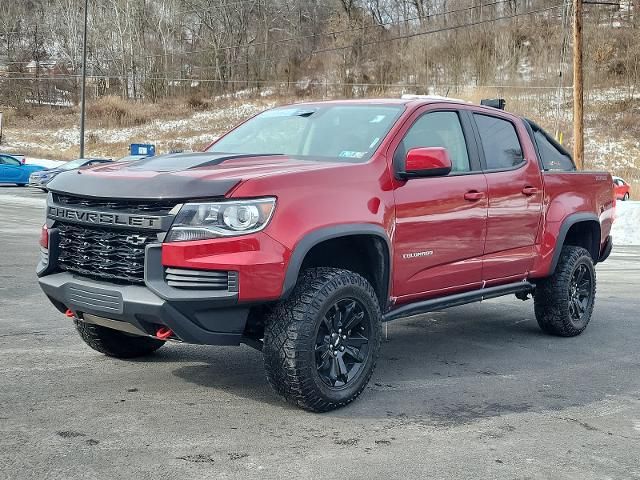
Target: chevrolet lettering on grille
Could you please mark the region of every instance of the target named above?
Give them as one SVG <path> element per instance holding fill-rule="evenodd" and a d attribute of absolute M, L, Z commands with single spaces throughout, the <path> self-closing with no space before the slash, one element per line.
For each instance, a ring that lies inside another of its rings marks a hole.
<path fill-rule="evenodd" d="M 168 217 L 137 215 L 135 214 L 100 212 L 68 208 L 55 206 L 48 206 L 48 217 L 53 219 L 70 221 L 76 223 L 99 225 L 130 227 L 158 230 L 163 229 L 163 220 Z"/>

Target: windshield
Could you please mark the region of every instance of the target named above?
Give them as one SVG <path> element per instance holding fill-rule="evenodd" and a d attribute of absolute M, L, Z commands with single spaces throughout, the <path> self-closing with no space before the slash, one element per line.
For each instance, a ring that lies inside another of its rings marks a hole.
<path fill-rule="evenodd" d="M 59 167 L 62 170 L 70 170 L 80 168 L 83 164 L 87 162 L 87 159 L 78 159 L 71 161 L 67 162 Z"/>
<path fill-rule="evenodd" d="M 124 161 L 130 161 L 139 160 L 148 157 L 145 155 L 129 155 L 118 159 L 117 161 L 119 162 Z"/>
<path fill-rule="evenodd" d="M 400 105 L 339 105 L 307 106 L 301 105 L 279 108 L 266 111 L 251 119 L 226 135 L 210 147 L 207 151 L 215 153 L 258 154 L 282 154 L 313 159 L 338 159 L 351 162 L 364 161 L 370 157 L 401 113 L 404 107 Z"/>

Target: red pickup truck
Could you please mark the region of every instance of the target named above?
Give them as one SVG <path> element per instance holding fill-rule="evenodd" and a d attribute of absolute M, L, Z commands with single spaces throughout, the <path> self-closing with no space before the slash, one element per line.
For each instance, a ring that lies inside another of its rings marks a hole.
<path fill-rule="evenodd" d="M 47 219 L 41 235 L 41 259 L 37 268 L 40 286 L 55 306 L 72 318 L 81 337 L 92 349 L 121 359 L 149 354 L 168 341 L 215 345 L 247 344 L 262 350 L 268 380 L 287 400 L 307 410 L 324 411 L 345 405 L 361 394 L 372 374 L 381 346 L 382 322 L 509 294 L 524 300 L 532 294 L 537 322 L 546 333 L 571 337 L 584 331 L 592 315 L 596 283 L 594 264 L 605 260 L 613 247 L 610 234 L 615 204 L 610 173 L 577 172 L 569 154 L 536 124 L 499 109 L 439 98 L 343 101 L 296 104 L 264 111 L 220 138 L 201 153 L 173 154 L 60 174 L 49 185 Z"/>

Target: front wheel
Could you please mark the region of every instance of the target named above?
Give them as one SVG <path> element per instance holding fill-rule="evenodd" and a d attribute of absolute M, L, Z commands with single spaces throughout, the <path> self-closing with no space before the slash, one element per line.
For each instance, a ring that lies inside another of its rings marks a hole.
<path fill-rule="evenodd" d="M 311 268 L 302 273 L 291 296 L 274 308 L 266 320 L 263 351 L 267 377 L 272 387 L 288 401 L 304 409 L 317 412 L 327 411 L 346 405 L 359 396 L 366 386 L 374 370 L 380 347 L 381 337 L 381 313 L 376 294 L 367 280 L 353 272 L 335 268 Z"/>
<path fill-rule="evenodd" d="M 596 287 L 596 280 L 595 271 L 592 259 L 588 251 L 581 247 L 573 246 L 563 246 L 555 272 L 549 277 L 538 282 L 534 293 L 535 311 L 536 318 L 541 329 L 546 333 L 559 336 L 569 337 L 579 335 L 587 326 L 590 320 L 594 306 Z"/>
<path fill-rule="evenodd" d="M 625 201 L 629 200 L 630 196 L 628 192 L 626 193 L 625 193 L 622 199 L 624 201 Z"/>

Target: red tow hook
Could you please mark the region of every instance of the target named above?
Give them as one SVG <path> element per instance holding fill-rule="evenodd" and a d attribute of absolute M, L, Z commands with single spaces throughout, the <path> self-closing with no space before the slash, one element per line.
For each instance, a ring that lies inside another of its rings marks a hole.
<path fill-rule="evenodd" d="M 161 340 L 166 340 L 173 336 L 173 331 L 170 329 L 166 327 L 162 327 L 158 329 L 156 333 L 156 337 Z"/>
<path fill-rule="evenodd" d="M 65 316 L 69 318 L 74 318 L 75 316 L 74 312 L 69 309 L 67 309 L 65 313 Z"/>

